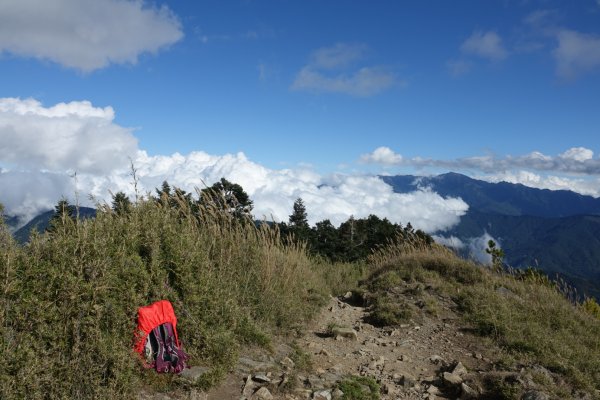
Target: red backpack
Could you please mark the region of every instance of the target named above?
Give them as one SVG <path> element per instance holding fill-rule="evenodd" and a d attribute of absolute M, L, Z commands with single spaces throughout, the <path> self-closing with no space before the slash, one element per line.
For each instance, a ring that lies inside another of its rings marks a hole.
<path fill-rule="evenodd" d="M 176 329 L 177 321 L 172 305 L 168 300 L 161 300 L 150 305 L 142 307 L 138 309 L 138 324 L 136 329 L 134 350 L 145 358 L 147 368 L 154 368 L 161 373 L 171 372 L 178 373 L 182 371 L 186 366 L 185 362 L 189 358 L 187 354 L 180 349 L 180 345 Z"/>

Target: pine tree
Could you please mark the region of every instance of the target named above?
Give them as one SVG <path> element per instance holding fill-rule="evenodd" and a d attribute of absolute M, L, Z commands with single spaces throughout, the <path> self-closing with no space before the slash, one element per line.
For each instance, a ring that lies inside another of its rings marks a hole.
<path fill-rule="evenodd" d="M 63 227 L 67 226 L 68 222 L 76 220 L 76 207 L 72 205 L 64 198 L 59 201 L 55 207 L 54 214 L 51 219 L 47 230 L 51 232 L 55 232 L 59 227 Z"/>
<path fill-rule="evenodd" d="M 131 202 L 127 196 L 124 192 L 117 192 L 113 197 L 112 205 L 112 209 L 119 215 L 123 215 L 129 213 L 131 209 Z"/>
<path fill-rule="evenodd" d="M 298 197 L 293 205 L 293 213 L 289 217 L 289 225 L 294 228 L 309 228 L 309 224 L 308 224 L 306 208 L 302 199 Z"/>
<path fill-rule="evenodd" d="M 237 218 L 241 219 L 252 216 L 251 211 L 253 208 L 253 203 L 248 195 L 239 184 L 230 182 L 222 177 L 221 180 L 210 187 L 202 190 L 200 201 L 202 204 L 215 206 L 230 213 Z"/>
<path fill-rule="evenodd" d="M 488 248 L 485 249 L 486 253 L 491 255 L 492 259 L 492 266 L 497 270 L 502 270 L 503 264 L 503 260 L 505 253 L 500 247 L 496 247 L 496 243 L 492 240 L 488 240 Z"/>

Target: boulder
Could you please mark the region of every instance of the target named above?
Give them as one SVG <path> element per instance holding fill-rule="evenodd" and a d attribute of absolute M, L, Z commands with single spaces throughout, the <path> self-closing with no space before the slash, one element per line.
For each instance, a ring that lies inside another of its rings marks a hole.
<path fill-rule="evenodd" d="M 461 377 L 458 375 L 453 373 L 445 372 L 443 374 L 443 379 L 445 383 L 452 386 L 456 385 L 460 385 L 463 381 Z"/>
<path fill-rule="evenodd" d="M 468 371 L 467 370 L 461 362 L 458 362 L 452 371 L 453 374 L 460 376 L 466 375 Z"/>
<path fill-rule="evenodd" d="M 314 400 L 332 400 L 332 394 L 331 390 L 320 390 L 315 392 L 314 391 L 312 398 Z"/>
<path fill-rule="evenodd" d="M 336 327 L 332 329 L 332 335 L 337 339 L 344 338 L 356 341 L 358 340 L 357 332 L 351 328 Z"/>
<path fill-rule="evenodd" d="M 273 400 L 274 398 L 272 394 L 270 392 L 266 387 L 262 387 L 256 391 L 250 398 L 250 400 Z"/>
<path fill-rule="evenodd" d="M 186 380 L 192 383 L 196 383 L 199 378 L 210 370 L 209 368 L 197 366 L 192 366 L 194 367 L 184 369 L 179 375 L 182 379 Z"/>

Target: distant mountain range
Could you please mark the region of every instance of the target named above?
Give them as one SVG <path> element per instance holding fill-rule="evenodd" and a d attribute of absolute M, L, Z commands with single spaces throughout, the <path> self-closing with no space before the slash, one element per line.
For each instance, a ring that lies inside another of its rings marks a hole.
<path fill-rule="evenodd" d="M 410 192 L 420 187 L 429 187 L 443 197 L 461 197 L 469 206 L 469 210 L 456 226 L 440 235 L 456 237 L 466 242 L 487 233 L 498 240 L 506 254 L 505 262 L 513 267 L 522 268 L 530 266 L 542 269 L 552 277 L 558 274 L 586 294 L 600 298 L 600 199 L 582 195 L 569 191 L 542 190 L 505 182 L 491 183 L 474 179 L 454 172 L 431 177 L 422 177 L 407 175 L 381 177 L 399 193 Z"/>
<path fill-rule="evenodd" d="M 6 222 L 13 232 L 13 236 L 18 242 L 23 244 L 27 242 L 32 231 L 36 230 L 41 233 L 45 231 L 48 227 L 51 219 L 54 214 L 54 210 L 50 210 L 40 214 L 23 226 L 17 229 L 18 225 L 20 222 L 18 218 L 9 216 L 6 218 Z M 80 218 L 93 218 L 96 214 L 96 209 L 85 207 L 80 207 L 79 212 Z"/>

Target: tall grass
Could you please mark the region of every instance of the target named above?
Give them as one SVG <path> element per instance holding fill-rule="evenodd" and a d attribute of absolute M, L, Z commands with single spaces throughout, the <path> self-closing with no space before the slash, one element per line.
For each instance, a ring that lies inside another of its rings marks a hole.
<path fill-rule="evenodd" d="M 283 246 L 276 230 L 237 219 L 208 205 L 194 214 L 182 200 L 177 208 L 151 200 L 141 200 L 126 213 L 115 213 L 107 207 L 101 207 L 95 219 L 78 221 L 65 218 L 49 233 L 33 236 L 26 247 L 16 246 L 5 229 L 0 226 L 0 358 L 4 364 L 0 376 L 0 398 L 132 398 L 141 385 L 153 384 L 153 374 L 144 374 L 132 347 L 137 308 L 160 299 L 168 299 L 173 303 L 178 319 L 179 335 L 194 364 L 203 364 L 213 369 L 199 385 L 206 385 L 219 379 L 235 363 L 238 348 L 244 343 L 266 344 L 268 330 L 291 328 L 305 320 L 322 302 L 327 289 L 317 265 L 308 259 L 302 247 L 291 244 Z"/>

